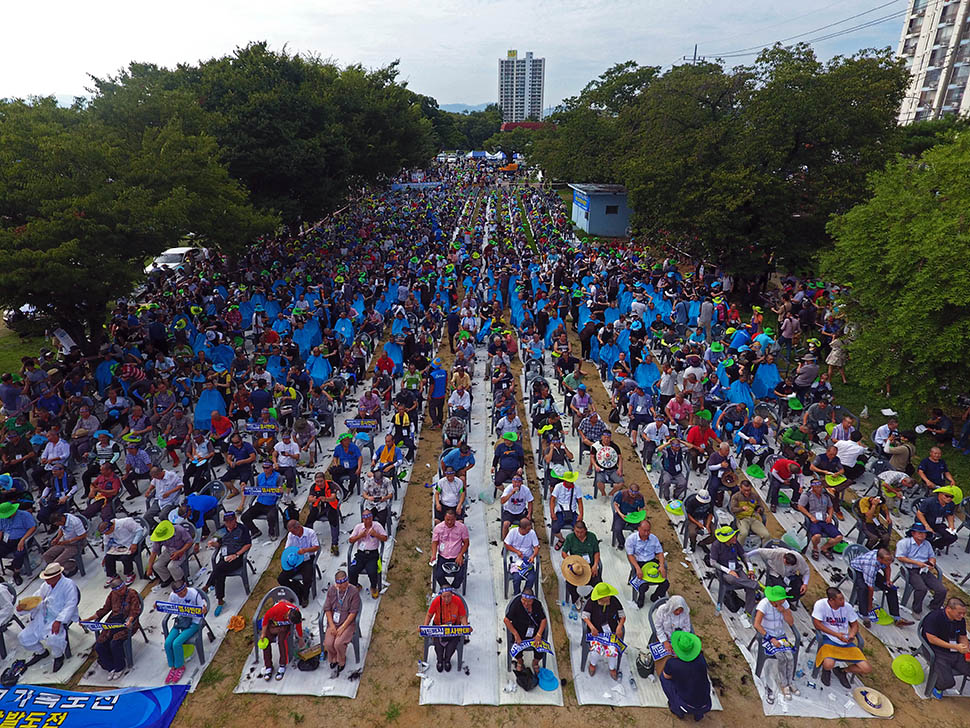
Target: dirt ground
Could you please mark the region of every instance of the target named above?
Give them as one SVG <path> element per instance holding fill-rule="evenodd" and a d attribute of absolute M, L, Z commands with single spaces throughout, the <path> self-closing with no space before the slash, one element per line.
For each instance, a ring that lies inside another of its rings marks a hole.
<path fill-rule="evenodd" d="M 551 609 L 552 635 L 563 679 L 564 707 L 502 706 L 419 706 L 419 679 L 414 675 L 422 647 L 416 628 L 425 617 L 430 569 L 426 560 L 430 545 L 429 500 L 431 491 L 422 487 L 428 476 L 424 463 L 435 463 L 440 452 L 440 431 L 425 428 L 419 441 L 415 467 L 403 506 L 394 553 L 387 577 L 391 584 L 382 602 L 356 699 L 237 694 L 232 693 L 252 645 L 250 631 L 230 634 L 212 660 L 195 693 L 188 695 L 173 725 L 188 728 L 220 728 L 243 720 L 259 726 L 341 725 L 354 727 L 385 726 L 416 728 L 434 724 L 474 724 L 479 728 L 523 725 L 538 728 L 586 728 L 590 726 L 681 725 L 667 710 L 656 708 L 613 708 L 606 706 L 578 706 L 572 687 L 568 645 L 559 610 Z M 680 566 L 680 558 L 667 559 L 672 593 L 682 594 L 691 605 L 694 627 L 703 640 L 713 683 L 717 686 L 724 710 L 707 714 L 702 725 L 756 728 L 788 728 L 823 724 L 821 719 L 764 717 L 750 671 L 694 572 Z M 891 672 L 889 654 L 875 638 L 868 635 L 866 651 L 875 671 L 866 683 L 888 695 L 896 709 L 896 718 L 904 725 L 919 725 L 927 728 L 970 725 L 966 700 L 925 701 L 918 698 L 912 688 L 898 681 Z M 654 531 L 671 552 L 679 548 L 677 536 L 650 489 L 643 488 Z M 626 480 L 646 485 L 647 477 L 626 436 L 618 433 L 613 440 L 623 451 Z M 258 600 L 275 582 L 279 561 L 275 558 L 273 567 L 263 575 L 241 613 L 249 623 Z M 608 395 L 595 375 L 586 381 L 601 412 L 609 412 Z M 547 569 L 542 574 L 547 603 L 555 604 L 558 592 L 557 577 Z M 824 593 L 823 581 L 816 577 L 804 602 L 810 604 Z M 446 346 L 440 354 L 446 368 L 453 359 Z M 864 721 L 840 719 L 840 726 L 862 726 Z M 776 536 L 783 531 L 773 518 L 768 524 Z M 527 466 L 532 468 L 531 445 L 526 439 Z M 478 467 L 487 467 L 487 453 L 480 453 Z M 536 529 L 543 540 L 545 528 Z M 548 558 L 548 544 L 541 545 Z"/>

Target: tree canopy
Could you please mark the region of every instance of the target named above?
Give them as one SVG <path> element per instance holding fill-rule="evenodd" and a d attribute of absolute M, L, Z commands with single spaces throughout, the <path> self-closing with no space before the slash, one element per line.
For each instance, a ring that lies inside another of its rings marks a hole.
<path fill-rule="evenodd" d="M 892 158 L 897 142 L 895 118 L 908 76 L 904 65 L 887 51 L 866 51 L 820 63 L 808 45 L 768 48 L 752 65 L 726 69 L 720 62 L 676 66 L 665 72 L 627 62 L 612 67 L 553 115 L 556 127 L 538 134 L 531 146 L 531 158 L 553 177 L 564 181 L 621 183 L 627 186 L 635 231 L 655 242 L 664 242 L 751 278 L 776 267 L 795 271 L 814 265 L 816 253 L 831 244 L 824 226 L 833 214 L 841 214 L 866 197 L 866 176 Z"/>
<path fill-rule="evenodd" d="M 970 186 L 966 172 L 970 164 L 970 133 L 964 132 L 951 141 L 934 146 L 917 159 L 900 158 L 870 177 L 872 197 L 831 222 L 828 228 L 835 241 L 834 248 L 823 257 L 823 273 L 848 288 L 840 304 L 855 332 L 849 348 L 854 374 L 862 384 L 876 392 L 890 382 L 893 396 L 912 406 L 941 401 L 941 389 L 957 394 L 970 388 L 970 375 L 964 363 L 970 343 L 970 264 L 965 253 L 970 247 L 970 224 L 966 212 L 970 207 Z"/>
<path fill-rule="evenodd" d="M 204 244 L 230 250 L 276 228 L 277 218 L 254 210 L 245 188 L 228 174 L 214 137 L 187 132 L 176 115 L 160 125 L 142 129 L 140 134 L 123 135 L 79 106 L 59 108 L 52 97 L 32 101 L 0 102 L 0 304 L 10 307 L 30 304 L 62 326 L 79 342 L 100 335 L 109 299 L 126 296 L 143 274 L 144 261 L 193 232 Z"/>

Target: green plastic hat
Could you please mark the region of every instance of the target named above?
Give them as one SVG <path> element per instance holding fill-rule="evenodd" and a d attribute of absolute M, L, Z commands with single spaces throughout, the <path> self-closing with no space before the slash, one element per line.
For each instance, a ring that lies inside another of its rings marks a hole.
<path fill-rule="evenodd" d="M 843 483 L 847 480 L 844 475 L 836 474 L 830 474 L 825 477 L 826 484 L 832 487 L 835 487 Z"/>
<path fill-rule="evenodd" d="M 697 658 L 701 651 L 702 646 L 700 638 L 693 633 L 680 630 L 675 630 L 670 636 L 670 641 L 675 656 L 679 659 L 685 662 L 690 662 Z"/>
<path fill-rule="evenodd" d="M 269 642 L 268 638 L 262 637 L 258 642 L 258 647 L 261 649 L 265 649 L 269 646 Z"/>
<path fill-rule="evenodd" d="M 961 489 L 957 486 L 948 485 L 946 486 L 939 487 L 933 490 L 934 493 L 943 493 L 951 495 L 954 499 L 954 504 L 959 504 L 962 500 L 963 495 Z"/>
<path fill-rule="evenodd" d="M 787 399 L 787 403 L 790 410 L 795 411 L 799 411 L 803 410 L 803 406 L 801 402 L 797 396 L 792 395 Z"/>
<path fill-rule="evenodd" d="M 778 498 L 779 504 L 784 505 L 790 505 L 791 501 L 790 497 L 784 493 L 780 493 Z"/>
<path fill-rule="evenodd" d="M 847 548 L 849 544 L 846 541 L 842 541 L 833 546 L 832 550 L 840 554 L 844 552 Z"/>
<path fill-rule="evenodd" d="M 543 434 L 553 429 L 553 428 L 551 424 L 547 424 L 542 426 L 538 428 L 538 432 L 539 434 Z"/>
<path fill-rule="evenodd" d="M 6 519 L 12 517 L 16 513 L 19 508 L 19 503 L 5 502 L 0 504 L 0 519 Z"/>
<path fill-rule="evenodd" d="M 786 600 L 788 597 L 786 589 L 782 586 L 775 585 L 777 586 L 770 586 L 766 587 L 764 592 L 767 599 L 772 602 L 777 601 Z"/>
<path fill-rule="evenodd" d="M 730 327 L 726 329 L 725 333 L 729 335 L 732 334 L 736 333 L 737 329 L 733 327 Z"/>
<path fill-rule="evenodd" d="M 884 626 L 890 625 L 894 623 L 894 618 L 884 609 L 880 608 L 876 610 L 877 620 L 878 624 Z"/>
<path fill-rule="evenodd" d="M 709 410 L 705 409 L 697 412 L 696 415 L 699 419 L 710 421 L 712 418 L 712 414 Z"/>
<path fill-rule="evenodd" d="M 642 578 L 649 583 L 663 583 L 666 579 L 660 572 L 659 566 L 656 562 L 650 561 L 645 563 L 642 569 Z"/>
<path fill-rule="evenodd" d="M 767 476 L 764 471 L 761 467 L 756 464 L 752 464 L 746 468 L 745 473 L 749 477 L 753 479 L 759 480 L 763 479 Z"/>
<path fill-rule="evenodd" d="M 175 533 L 174 526 L 169 520 L 162 520 L 155 528 L 150 537 L 150 540 L 154 542 L 163 542 L 173 537 L 174 533 Z"/>
<path fill-rule="evenodd" d="M 578 472 L 574 471 L 567 471 L 556 477 L 558 477 L 561 480 L 572 483 L 574 483 L 578 480 L 579 476 Z"/>
<path fill-rule="evenodd" d="M 719 542 L 726 543 L 738 533 L 738 531 L 730 526 L 721 526 L 715 530 L 714 534 Z"/>
<path fill-rule="evenodd" d="M 665 509 L 672 514 L 677 515 L 684 515 L 683 506 L 683 501 L 675 499 L 666 504 Z"/>
<path fill-rule="evenodd" d="M 710 347 L 713 352 L 724 352 L 724 347 L 723 343 L 719 342 L 714 342 Z"/>
<path fill-rule="evenodd" d="M 831 422 L 827 424 L 826 423 L 825 429 L 826 433 L 831 436 L 832 432 L 833 432 L 835 427 L 835 423 Z"/>
<path fill-rule="evenodd" d="M 518 434 L 515 432 L 506 432 L 503 434 L 503 438 L 511 442 L 516 442 L 518 439 Z"/>
<path fill-rule="evenodd" d="M 353 436 L 349 433 L 345 432 L 338 436 L 337 441 L 338 443 L 344 440 L 353 438 L 351 437 Z"/>
<path fill-rule="evenodd" d="M 734 359 L 729 357 L 725 359 L 722 363 L 725 368 L 732 366 L 733 366 L 734 362 Z"/>
<path fill-rule="evenodd" d="M 637 511 L 632 512 L 623 516 L 623 519 L 628 523 L 634 524 L 638 524 L 645 519 L 647 514 L 645 510 L 642 509 Z"/>
<path fill-rule="evenodd" d="M 892 662 L 892 670 L 896 677 L 904 683 L 912 685 L 918 685 L 926 681 L 924 669 L 920 662 L 912 655 L 908 654 L 904 654 L 896 657 Z"/>
<path fill-rule="evenodd" d="M 605 582 L 601 582 L 594 587 L 590 597 L 591 601 L 597 601 L 600 599 L 612 596 L 618 596 L 618 590 L 611 585 Z"/>

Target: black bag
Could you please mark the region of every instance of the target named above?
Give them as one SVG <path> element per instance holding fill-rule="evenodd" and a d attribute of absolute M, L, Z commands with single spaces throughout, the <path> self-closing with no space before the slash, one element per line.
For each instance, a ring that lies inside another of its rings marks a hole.
<path fill-rule="evenodd" d="M 293 502 L 287 503 L 283 511 L 283 523 L 284 527 L 291 520 L 300 520 L 300 514 L 299 509 L 298 509 Z"/>
<path fill-rule="evenodd" d="M 320 662 L 320 656 L 318 655 L 306 660 L 298 660 L 297 667 L 298 671 L 313 671 L 319 668 Z"/>
<path fill-rule="evenodd" d="M 515 669 L 514 671 L 517 683 L 524 691 L 530 691 L 538 685 L 538 676 L 529 668 L 525 668 L 521 670 Z"/>
<path fill-rule="evenodd" d="M 655 662 L 651 652 L 644 652 L 640 651 L 636 660 L 636 669 L 641 678 L 646 679 L 655 672 Z"/>
<path fill-rule="evenodd" d="M 619 424 L 620 420 L 620 416 L 619 409 L 615 407 L 608 413 L 608 422 L 615 424 Z"/>
<path fill-rule="evenodd" d="M 20 678 L 27 670 L 26 662 L 21 659 L 15 661 L 6 669 L 0 675 L 0 684 L 5 688 L 10 688 L 14 686 L 18 683 Z"/>
<path fill-rule="evenodd" d="M 732 613 L 738 613 L 744 605 L 744 602 L 735 591 L 728 590 L 725 594 L 723 601 L 723 606 L 727 608 Z"/>

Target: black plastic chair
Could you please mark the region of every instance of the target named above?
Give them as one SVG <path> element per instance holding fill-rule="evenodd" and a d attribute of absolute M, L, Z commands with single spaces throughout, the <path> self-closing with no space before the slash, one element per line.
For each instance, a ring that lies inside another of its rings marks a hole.
<path fill-rule="evenodd" d="M 933 647 L 926 638 L 923 630 L 925 620 L 930 615 L 926 615 L 920 621 L 918 628 L 918 633 L 921 645 L 920 650 L 928 665 L 924 693 L 925 697 L 929 698 L 936 684 L 936 654 Z M 960 690 L 961 695 L 963 693 L 970 678 L 966 674 L 963 678 Z"/>
<path fill-rule="evenodd" d="M 361 616 L 359 612 L 355 617 L 354 634 L 349 644 L 354 648 L 355 660 L 358 665 L 360 664 L 360 650 L 361 630 L 360 626 Z M 323 644 L 327 626 L 325 613 L 322 609 L 318 616 L 317 623 L 321 644 Z"/>
<path fill-rule="evenodd" d="M 764 641 L 762 636 L 756 631 L 748 645 L 749 652 L 756 642 L 758 646 L 757 651 L 755 675 L 760 678 L 766 661 L 769 657 L 764 650 Z M 794 649 L 794 663 L 797 667 L 799 654 L 801 647 L 801 638 L 798 628 L 790 624 L 789 628 L 793 635 Z"/>
<path fill-rule="evenodd" d="M 512 658 L 510 649 L 514 642 L 514 638 L 511 632 L 506 625 L 505 630 L 506 637 L 505 641 L 506 649 L 507 671 L 512 671 Z M 516 594 L 507 605 L 504 613 L 506 617 L 512 604 L 519 596 Z M 542 667 L 546 666 L 547 653 L 538 653 L 541 655 L 540 660 Z M 546 640 L 548 643 L 549 629 L 547 625 L 546 636 Z M 528 651 L 535 651 L 530 649 L 524 650 L 522 654 Z"/>

